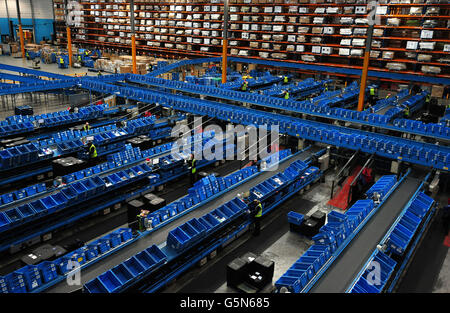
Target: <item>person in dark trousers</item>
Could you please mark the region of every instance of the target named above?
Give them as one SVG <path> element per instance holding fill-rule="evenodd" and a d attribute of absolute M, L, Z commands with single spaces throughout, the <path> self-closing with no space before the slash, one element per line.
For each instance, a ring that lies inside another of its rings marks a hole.
<path fill-rule="evenodd" d="M 260 234 L 260 222 L 262 215 L 262 205 L 260 201 L 256 199 L 251 203 L 250 208 L 250 215 L 252 219 L 254 226 L 253 236 L 259 236 Z"/>
<path fill-rule="evenodd" d="M 89 164 L 91 165 L 95 165 L 97 162 L 98 155 L 97 150 L 93 142 L 89 142 L 87 146 L 88 146 L 89 160 Z"/>
<path fill-rule="evenodd" d="M 245 79 L 243 83 L 241 86 L 241 91 L 246 92 L 248 87 L 248 83 Z"/>
<path fill-rule="evenodd" d="M 191 169 L 190 175 L 191 185 L 193 186 L 197 180 L 198 175 L 196 167 L 197 165 L 197 161 L 194 156 L 195 155 L 191 154 L 191 161 L 190 159 L 191 164 L 190 171 Z"/>

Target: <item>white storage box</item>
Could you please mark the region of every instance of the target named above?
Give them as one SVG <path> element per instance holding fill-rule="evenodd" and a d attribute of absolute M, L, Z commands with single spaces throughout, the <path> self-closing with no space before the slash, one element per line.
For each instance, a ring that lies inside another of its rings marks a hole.
<path fill-rule="evenodd" d="M 326 9 L 323 7 L 317 7 L 314 12 L 314 14 L 324 14 Z"/>
<path fill-rule="evenodd" d="M 365 39 L 355 38 L 352 41 L 352 45 L 355 46 L 364 46 L 365 44 Z"/>
<path fill-rule="evenodd" d="M 421 33 L 420 38 L 425 39 L 432 39 L 433 37 L 433 31 L 431 30 L 422 30 Z"/>
<path fill-rule="evenodd" d="M 352 28 L 341 28 L 340 31 L 340 35 L 352 35 Z"/>
<path fill-rule="evenodd" d="M 422 72 L 428 73 L 439 74 L 441 72 L 441 68 L 440 67 L 432 66 L 425 66 L 425 65 L 421 67 Z"/>
<path fill-rule="evenodd" d="M 340 44 L 340 45 L 345 46 L 350 46 L 351 44 L 351 39 L 341 39 Z"/>
<path fill-rule="evenodd" d="M 386 68 L 390 69 L 391 70 L 405 70 L 406 68 L 406 64 L 404 63 L 398 63 L 390 62 L 386 64 Z"/>
<path fill-rule="evenodd" d="M 316 60 L 315 56 L 311 55 L 304 55 L 306 54 L 302 55 L 301 56 L 302 61 L 307 62 L 316 62 Z"/>
<path fill-rule="evenodd" d="M 413 50 L 417 50 L 418 46 L 418 42 L 416 41 L 407 41 L 406 45 L 406 49 Z"/>
<path fill-rule="evenodd" d="M 351 49 L 351 55 L 354 56 L 362 56 L 363 54 L 363 50 L 361 49 Z"/>
<path fill-rule="evenodd" d="M 394 52 L 392 51 L 383 51 L 382 56 L 383 59 L 393 59 L 394 57 Z"/>
<path fill-rule="evenodd" d="M 344 56 L 349 56 L 350 54 L 350 49 L 348 48 L 339 48 L 339 55 Z"/>
<path fill-rule="evenodd" d="M 356 6 L 355 9 L 355 14 L 367 14 L 367 7 L 365 6 Z"/>
<path fill-rule="evenodd" d="M 325 34 L 334 34 L 335 29 L 333 28 L 335 27 L 324 27 L 323 32 Z"/>
<path fill-rule="evenodd" d="M 319 46 L 312 46 L 311 52 L 313 53 L 320 54 L 321 52 L 321 48 L 323 47 Z"/>
<path fill-rule="evenodd" d="M 434 50 L 435 46 L 435 42 L 419 42 L 419 45 L 420 49 L 425 50 Z"/>
<path fill-rule="evenodd" d="M 296 47 L 296 51 L 299 52 L 304 52 L 305 50 L 305 46 L 303 45 L 297 45 Z"/>
<path fill-rule="evenodd" d="M 324 54 L 328 55 L 332 53 L 333 50 L 332 47 L 326 46 L 322 46 L 321 53 Z"/>

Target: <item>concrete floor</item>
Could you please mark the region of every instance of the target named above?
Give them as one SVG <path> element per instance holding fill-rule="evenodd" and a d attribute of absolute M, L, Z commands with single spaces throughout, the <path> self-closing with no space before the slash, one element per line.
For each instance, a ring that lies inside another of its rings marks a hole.
<path fill-rule="evenodd" d="M 432 292 L 435 293 L 450 293 L 450 248 L 449 250 L 446 257 L 446 258 L 442 267 L 438 278 L 436 282 Z"/>
<path fill-rule="evenodd" d="M 41 68 L 39 70 L 63 75 L 74 76 L 75 74 L 78 76 L 86 76 L 86 72 L 88 76 L 97 76 L 97 73 L 93 72 L 89 72 L 87 68 L 84 67 L 80 68 L 75 68 L 59 69 L 57 64 L 45 64 L 41 62 L 39 65 Z M 16 66 L 23 67 L 31 69 L 32 62 L 25 59 L 19 58 L 14 58 L 10 56 L 0 55 L 0 63 Z"/>

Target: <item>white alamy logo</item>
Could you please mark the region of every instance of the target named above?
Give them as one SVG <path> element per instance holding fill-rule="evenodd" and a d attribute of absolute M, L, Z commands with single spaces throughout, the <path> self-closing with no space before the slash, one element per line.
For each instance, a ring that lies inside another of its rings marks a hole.
<path fill-rule="evenodd" d="M 276 170 L 279 159 L 278 151 L 280 138 L 278 125 L 273 125 L 269 127 L 265 125 L 256 126 L 252 125 L 247 126 L 228 124 L 225 133 L 220 125 L 209 125 L 203 129 L 202 127 L 203 123 L 201 116 L 194 119 L 192 130 L 187 124 L 178 124 L 172 130 L 171 136 L 178 139 L 171 149 L 172 157 L 177 158 L 179 153 L 183 153 L 189 155 L 193 154 L 196 160 L 246 160 L 255 161 L 259 159 L 268 159 L 267 161 L 270 165 L 269 170 Z M 198 134 L 202 132 L 214 134 L 212 138 L 203 142 L 197 139 L 193 140 L 192 133 Z M 237 149 L 225 149 L 225 147 L 233 147 L 234 145 Z"/>
<path fill-rule="evenodd" d="M 68 271 L 66 279 L 68 285 L 71 286 L 81 286 L 81 274 L 80 270 L 81 266 L 78 262 L 70 260 L 67 265 L 67 269 Z"/>

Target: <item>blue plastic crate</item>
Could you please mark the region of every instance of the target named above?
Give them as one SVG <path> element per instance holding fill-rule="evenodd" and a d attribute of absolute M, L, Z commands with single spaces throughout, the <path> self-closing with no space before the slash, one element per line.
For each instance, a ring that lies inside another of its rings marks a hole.
<path fill-rule="evenodd" d="M 292 211 L 290 211 L 287 216 L 288 216 L 288 222 L 291 224 L 297 225 L 301 225 L 304 219 L 304 217 L 302 214 Z"/>
<path fill-rule="evenodd" d="M 109 270 L 98 277 L 99 280 L 103 285 L 106 289 L 108 293 L 113 293 L 118 291 L 122 287 L 122 283 L 121 282 L 116 276 L 113 271 Z"/>
<path fill-rule="evenodd" d="M 23 217 L 19 210 L 17 208 L 13 208 L 4 212 L 9 219 L 10 221 L 10 225 L 11 227 L 21 223 L 23 219 Z"/>
<path fill-rule="evenodd" d="M 114 274 L 117 279 L 118 279 L 122 286 L 125 286 L 131 282 L 134 278 L 134 276 L 130 269 L 123 263 L 121 263 L 110 270 L 114 273 Z"/>
<path fill-rule="evenodd" d="M 84 285 L 84 289 L 89 293 L 108 293 L 108 290 L 104 285 L 99 279 L 98 277 L 97 277 L 92 280 L 88 282 Z"/>
<path fill-rule="evenodd" d="M 57 278 L 58 276 L 57 269 L 56 265 L 52 262 L 48 261 L 44 261 L 40 263 L 37 266 L 41 273 L 43 283 L 47 283 Z"/>
<path fill-rule="evenodd" d="M 145 268 L 144 267 L 138 259 L 134 256 L 122 263 L 130 270 L 134 277 L 138 277 L 139 276 L 145 272 Z"/>
<path fill-rule="evenodd" d="M 38 267 L 34 265 L 27 265 L 16 271 L 15 272 L 23 275 L 24 281 L 28 291 L 31 291 L 37 288 L 42 285 L 42 279 L 41 274 Z"/>
<path fill-rule="evenodd" d="M 113 248 L 121 244 L 122 242 L 121 236 L 120 233 L 113 232 L 103 237 L 109 239 L 111 247 L 112 248 Z"/>

